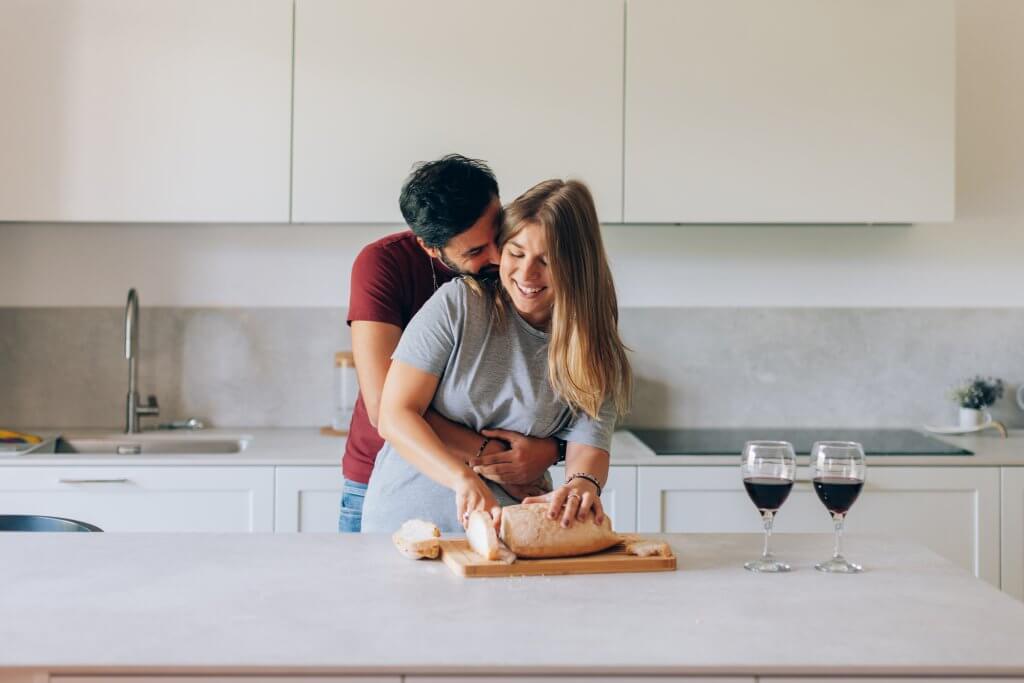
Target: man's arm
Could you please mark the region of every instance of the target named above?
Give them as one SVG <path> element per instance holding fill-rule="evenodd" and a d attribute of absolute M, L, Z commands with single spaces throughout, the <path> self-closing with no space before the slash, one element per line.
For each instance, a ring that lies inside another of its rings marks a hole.
<path fill-rule="evenodd" d="M 388 323 L 352 320 L 351 326 L 352 348 L 360 391 L 370 423 L 376 428 L 378 424 L 380 401 L 385 379 L 391 362 L 391 357 L 400 339 L 402 331 L 399 327 Z"/>
<path fill-rule="evenodd" d="M 382 322 L 353 320 L 351 324 L 352 346 L 361 395 L 371 424 L 377 428 L 382 390 L 391 362 L 391 357 L 402 335 L 402 330 L 398 326 Z M 499 437 L 512 444 L 512 449 L 506 452 L 505 445 L 498 439 L 489 443 L 484 453 L 488 455 L 503 453 L 502 459 L 483 463 L 491 466 L 501 464 L 500 478 L 495 481 L 513 484 L 526 484 L 532 482 L 555 461 L 557 450 L 553 440 L 528 439 L 512 432 Z M 484 437 L 466 427 L 450 421 L 429 409 L 424 417 L 445 446 L 456 456 L 468 463 L 476 456 Z M 489 477 L 489 472 L 480 472 Z"/>

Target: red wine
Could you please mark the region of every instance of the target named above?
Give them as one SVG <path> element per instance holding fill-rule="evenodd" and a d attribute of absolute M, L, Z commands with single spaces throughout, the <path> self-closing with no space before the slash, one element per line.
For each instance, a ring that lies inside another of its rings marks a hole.
<path fill-rule="evenodd" d="M 758 509 L 763 512 L 770 511 L 777 511 L 788 497 L 793 485 L 793 481 L 779 478 L 763 477 L 744 478 L 744 485 L 748 494 Z"/>
<path fill-rule="evenodd" d="M 863 486 L 863 481 L 844 477 L 823 477 L 813 479 L 813 486 L 820 500 L 832 514 L 845 514 L 856 500 Z"/>

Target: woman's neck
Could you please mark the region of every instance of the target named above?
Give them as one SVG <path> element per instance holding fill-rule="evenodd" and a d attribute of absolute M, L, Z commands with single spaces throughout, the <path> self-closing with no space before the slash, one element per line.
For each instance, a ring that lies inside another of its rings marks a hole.
<path fill-rule="evenodd" d="M 549 333 L 552 314 L 551 310 L 541 313 L 526 313 L 516 308 L 518 315 L 532 327 L 542 332 Z"/>

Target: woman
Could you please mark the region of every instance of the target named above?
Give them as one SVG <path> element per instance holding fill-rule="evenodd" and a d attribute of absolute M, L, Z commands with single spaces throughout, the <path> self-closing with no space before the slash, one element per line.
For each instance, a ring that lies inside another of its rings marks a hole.
<path fill-rule="evenodd" d="M 363 531 L 395 531 L 405 520 L 416 517 L 431 520 L 445 532 L 461 531 L 471 510 L 489 510 L 498 524 L 501 506 L 518 502 L 497 485 L 478 476 L 469 463 L 449 452 L 422 416 L 428 407 L 479 432 L 493 427 L 538 437 L 556 436 L 566 441 L 566 482 L 554 491 L 522 502 L 548 502 L 551 519 L 561 514 L 564 527 L 593 513 L 598 523 L 604 518 L 599 495 L 608 475 L 610 442 L 616 419 L 625 413 L 630 399 L 630 368 L 617 328 L 617 302 L 593 200 L 586 186 L 576 181 L 547 180 L 532 188 L 507 206 L 497 243 L 501 251 L 499 283 L 485 283 L 463 278 L 443 285 L 409 323 L 394 354 L 381 397 L 379 429 L 386 442 L 377 459 L 366 493 L 363 514 Z"/>

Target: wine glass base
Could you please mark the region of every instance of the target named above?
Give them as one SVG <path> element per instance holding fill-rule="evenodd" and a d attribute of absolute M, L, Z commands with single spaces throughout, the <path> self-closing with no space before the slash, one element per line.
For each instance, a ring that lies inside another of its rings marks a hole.
<path fill-rule="evenodd" d="M 850 562 L 843 558 L 834 558 L 827 561 L 816 564 L 815 569 L 822 572 L 831 573 L 841 573 L 850 574 L 863 572 L 863 568 L 859 565 Z"/>
<path fill-rule="evenodd" d="M 744 564 L 744 568 L 749 571 L 761 573 L 782 573 L 791 571 L 790 565 L 772 558 L 760 559 L 748 562 Z"/>

